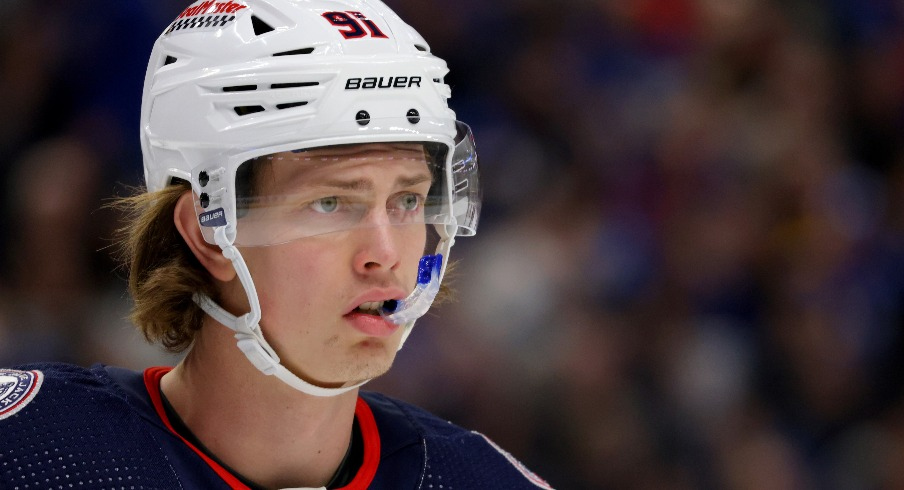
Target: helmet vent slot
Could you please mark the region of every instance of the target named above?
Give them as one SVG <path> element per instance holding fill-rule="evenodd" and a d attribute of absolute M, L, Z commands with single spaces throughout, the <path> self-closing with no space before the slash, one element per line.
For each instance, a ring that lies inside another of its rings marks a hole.
<path fill-rule="evenodd" d="M 240 106 L 234 107 L 236 114 L 240 116 L 244 116 L 252 114 L 259 112 L 264 112 L 265 108 L 259 105 L 253 106 Z"/>
<path fill-rule="evenodd" d="M 177 60 L 177 58 L 167 55 L 164 62 L 164 66 L 172 64 L 176 62 Z"/>
<path fill-rule="evenodd" d="M 428 51 L 427 47 L 420 45 L 416 44 L 414 45 L 416 49 L 423 52 L 427 52 Z"/>
<path fill-rule="evenodd" d="M 268 24 L 256 16 L 252 15 L 251 19 L 253 28 L 256 35 L 260 36 L 261 35 L 275 30 L 272 26 Z"/>
<path fill-rule="evenodd" d="M 244 85 L 240 86 L 233 86 L 223 87 L 223 92 L 236 92 L 253 91 L 257 90 L 257 85 Z"/>
<path fill-rule="evenodd" d="M 302 87 L 315 86 L 319 85 L 319 82 L 298 82 L 294 83 L 277 83 L 271 85 L 271 89 L 278 89 L 293 88 Z"/>
<path fill-rule="evenodd" d="M 305 48 L 275 53 L 274 52 L 273 56 L 281 56 L 302 55 L 309 54 L 314 51 L 314 47 Z"/>
<path fill-rule="evenodd" d="M 277 109 L 287 109 L 300 106 L 303 106 L 309 103 L 306 101 L 298 101 L 300 102 L 285 103 L 281 104 L 277 104 Z"/>

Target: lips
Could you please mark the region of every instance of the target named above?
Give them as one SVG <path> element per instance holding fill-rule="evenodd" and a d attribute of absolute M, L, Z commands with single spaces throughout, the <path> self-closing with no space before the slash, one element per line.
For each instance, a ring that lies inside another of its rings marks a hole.
<path fill-rule="evenodd" d="M 391 322 L 382 316 L 356 312 L 352 312 L 344 316 L 345 320 L 350 323 L 352 327 L 369 337 L 376 337 L 380 338 L 389 337 L 398 330 L 399 326 Z"/>
<path fill-rule="evenodd" d="M 356 298 L 343 317 L 352 327 L 370 337 L 388 337 L 397 331 L 399 326 L 384 318 L 380 313 L 383 308 L 394 308 L 394 303 L 405 297 L 402 289 L 379 289 L 369 291 Z"/>
<path fill-rule="evenodd" d="M 346 307 L 345 314 L 358 313 L 369 313 L 379 315 L 381 307 L 391 307 L 393 301 L 397 302 L 405 298 L 407 293 L 401 288 L 376 288 L 367 291 L 354 298 Z"/>

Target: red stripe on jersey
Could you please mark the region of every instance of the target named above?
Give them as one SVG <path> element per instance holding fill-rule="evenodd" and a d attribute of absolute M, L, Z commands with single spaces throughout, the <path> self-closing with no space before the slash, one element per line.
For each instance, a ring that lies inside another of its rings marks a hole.
<path fill-rule="evenodd" d="M 357 398 L 355 413 L 361 432 L 364 443 L 364 453 L 362 465 L 355 477 L 349 484 L 337 490 L 366 490 L 370 485 L 376 474 L 380 459 L 380 452 L 381 446 L 379 432 L 372 411 L 365 401 L 360 397 Z"/>
<path fill-rule="evenodd" d="M 161 420 L 168 429 L 204 460 L 206 464 L 210 467 L 234 490 L 251 490 L 224 468 L 205 454 L 174 430 L 165 412 L 160 393 L 160 381 L 163 376 L 173 368 L 169 367 L 152 367 L 144 370 L 144 379 L 146 387 L 156 411 Z"/>
<path fill-rule="evenodd" d="M 379 432 L 371 409 L 363 399 L 358 397 L 356 402 L 355 415 L 359 425 L 364 443 L 364 455 L 361 467 L 352 481 L 347 485 L 337 490 L 366 490 L 374 479 L 379 465 L 381 448 Z M 165 426 L 191 449 L 227 483 L 235 490 L 251 490 L 224 468 L 205 454 L 174 430 L 165 412 L 160 392 L 160 379 L 173 368 L 169 367 L 152 367 L 144 370 L 144 379 L 146 388 L 158 415 Z"/>

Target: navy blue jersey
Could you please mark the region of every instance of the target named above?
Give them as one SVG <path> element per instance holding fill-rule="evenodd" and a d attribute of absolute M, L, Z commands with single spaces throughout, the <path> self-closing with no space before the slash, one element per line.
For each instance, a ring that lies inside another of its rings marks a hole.
<path fill-rule="evenodd" d="M 143 373 L 100 365 L 87 369 L 71 365 L 54 363 L 23 366 L 14 369 L 0 369 L 0 488 L 5 490 L 84 488 L 163 489 L 246 489 L 242 482 L 174 431 L 161 402 L 159 379 L 171 368 L 150 368 Z M 361 392 L 354 412 L 364 441 L 364 460 L 351 482 L 341 489 L 533 489 L 550 487 L 485 436 L 458 427 L 416 407 L 376 393 Z"/>

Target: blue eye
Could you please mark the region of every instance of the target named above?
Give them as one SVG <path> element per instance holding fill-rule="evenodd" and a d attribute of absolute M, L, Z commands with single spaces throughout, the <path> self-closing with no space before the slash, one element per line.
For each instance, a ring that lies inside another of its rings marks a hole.
<path fill-rule="evenodd" d="M 316 200 L 311 203 L 311 207 L 317 212 L 327 214 L 335 212 L 339 206 L 339 201 L 338 197 L 334 196 L 323 198 Z"/>
<path fill-rule="evenodd" d="M 413 211 L 417 209 L 420 203 L 420 199 L 418 195 L 414 194 L 406 194 L 400 198 L 400 207 L 406 211 Z"/>

